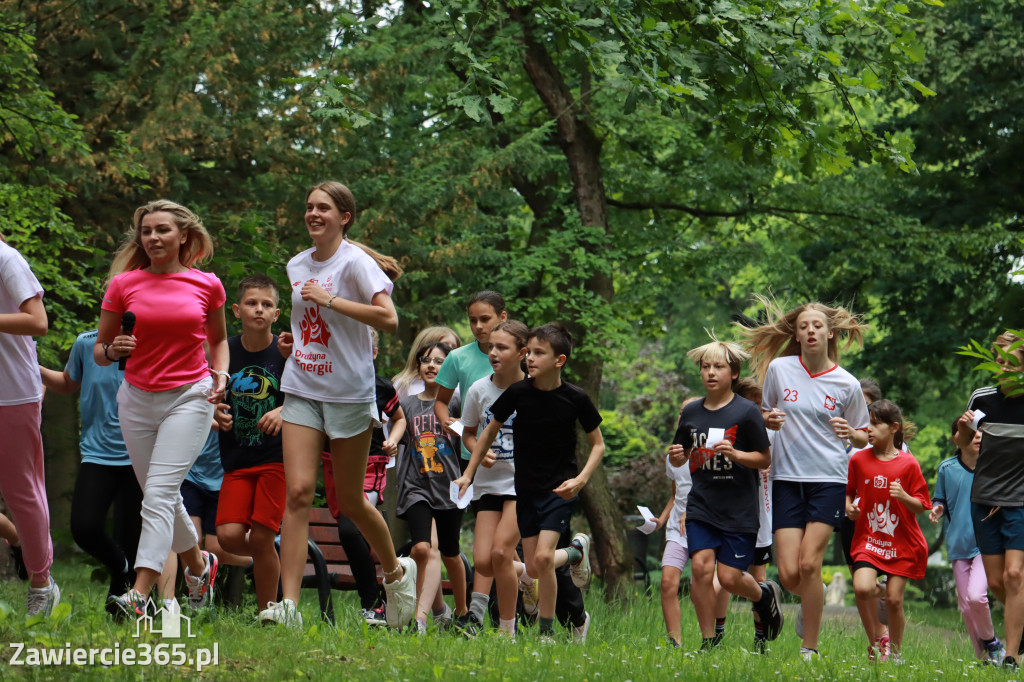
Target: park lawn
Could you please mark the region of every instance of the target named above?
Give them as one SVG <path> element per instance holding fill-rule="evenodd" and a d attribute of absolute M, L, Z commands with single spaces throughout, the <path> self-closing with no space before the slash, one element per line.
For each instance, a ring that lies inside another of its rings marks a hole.
<path fill-rule="evenodd" d="M 432 632 L 425 637 L 364 628 L 357 619 L 355 593 L 336 593 L 337 630 L 323 624 L 317 619 L 315 593 L 304 590 L 302 607 L 306 628 L 304 632 L 255 625 L 253 596 L 240 611 L 220 610 L 216 621 L 198 616 L 192 624 L 193 639 L 162 639 L 151 634 L 136 640 L 134 624 L 115 625 L 101 609 L 106 585 L 88 580 L 90 566 L 57 563 L 53 572 L 62 589 L 62 606 L 52 619 L 29 623 L 23 619 L 25 583 L 0 582 L 0 638 L 5 650 L 0 656 L 0 679 L 115 679 L 162 678 L 328 680 L 560 680 L 581 681 L 701 679 L 724 680 L 759 679 L 890 680 L 1007 679 L 1004 671 L 975 665 L 957 613 L 947 610 L 939 612 L 921 604 L 911 604 L 903 667 L 867 662 L 863 632 L 855 622 L 839 619 L 826 622 L 821 647 L 826 657 L 811 665 L 798 659 L 799 642 L 789 624 L 766 657 L 747 653 L 753 631 L 748 610 L 735 604 L 723 647 L 706 655 L 692 653 L 699 644 L 696 621 L 688 600 L 683 602 L 684 650 L 666 647 L 659 600 L 633 594 L 624 608 L 605 604 L 593 589 L 586 602 L 594 620 L 586 645 L 541 645 L 531 627 L 523 630 L 514 644 L 491 634 L 469 642 L 453 634 Z M 195 656 L 200 648 L 217 648 L 219 661 L 197 674 L 194 666 L 63 666 L 35 667 L 10 665 L 14 641 L 32 647 L 115 647 L 139 650 L 143 644 L 184 644 L 185 654 Z"/>

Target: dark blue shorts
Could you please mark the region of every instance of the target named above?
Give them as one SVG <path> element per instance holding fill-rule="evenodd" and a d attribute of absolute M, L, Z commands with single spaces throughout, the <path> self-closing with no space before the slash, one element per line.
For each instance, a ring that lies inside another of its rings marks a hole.
<path fill-rule="evenodd" d="M 788 528 L 798 528 L 803 529 L 811 522 L 820 522 L 836 528 L 840 527 L 845 514 L 846 485 L 842 483 L 826 482 L 805 482 L 776 480 L 773 484 L 772 494 L 773 530 Z"/>
<path fill-rule="evenodd" d="M 518 525 L 522 539 L 537 536 L 541 530 L 550 530 L 563 534 L 569 527 L 569 523 L 578 498 L 566 500 L 554 493 L 544 493 L 536 496 L 526 497 L 519 496 L 516 500 L 516 509 Z"/>
<path fill-rule="evenodd" d="M 709 524 L 700 521 L 687 519 L 685 523 L 687 542 L 691 559 L 698 551 L 710 549 L 715 551 L 718 562 L 745 572 L 755 558 L 756 532 L 744 533 L 725 532 Z"/>
<path fill-rule="evenodd" d="M 992 506 L 972 503 L 971 508 L 972 519 L 978 547 L 983 555 L 1003 555 L 1006 550 L 1024 550 L 1024 507 L 1001 507 L 993 514 L 989 516 Z"/>
<path fill-rule="evenodd" d="M 201 529 L 204 534 L 216 536 L 216 523 L 219 495 L 219 491 L 208 491 L 188 480 L 184 480 L 180 489 L 186 511 L 189 516 L 199 517 L 201 521 Z M 202 544 L 202 538 L 200 538 L 200 544 Z"/>

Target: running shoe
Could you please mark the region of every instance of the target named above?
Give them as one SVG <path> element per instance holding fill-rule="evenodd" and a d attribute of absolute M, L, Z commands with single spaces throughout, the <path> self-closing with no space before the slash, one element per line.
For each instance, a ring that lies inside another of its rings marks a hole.
<path fill-rule="evenodd" d="M 1019 669 L 1019 666 L 1015 658 L 1011 656 L 1005 656 L 1003 660 L 1002 667 L 1010 669 L 1015 670 Z"/>
<path fill-rule="evenodd" d="M 528 585 L 522 582 L 519 583 L 519 587 L 522 597 L 524 613 L 530 616 L 536 616 L 539 610 L 539 582 L 535 579 Z"/>
<path fill-rule="evenodd" d="M 260 623 L 264 625 L 271 624 L 277 624 L 295 628 L 302 629 L 302 615 L 298 610 L 295 603 L 290 599 L 284 599 L 280 602 L 268 602 L 268 608 L 260 612 L 259 617 Z"/>
<path fill-rule="evenodd" d="M 767 604 L 757 611 L 764 629 L 765 637 L 768 641 L 773 641 L 778 638 L 784 622 L 784 618 L 781 608 L 782 593 L 781 588 L 775 581 L 770 580 L 759 584 L 767 593 Z"/>
<path fill-rule="evenodd" d="M 820 654 L 817 650 L 804 647 L 801 647 L 799 654 L 803 661 L 808 662 L 815 662 L 820 660 Z"/>
<path fill-rule="evenodd" d="M 985 646 L 987 657 L 987 663 L 996 666 L 1001 666 L 1006 653 L 1005 648 L 999 639 L 997 638 Z"/>
<path fill-rule="evenodd" d="M 756 654 L 763 655 L 767 652 L 767 640 L 763 636 L 755 635 L 753 643 L 752 652 Z"/>
<path fill-rule="evenodd" d="M 29 587 L 26 599 L 26 615 L 29 617 L 41 614 L 48 618 L 51 614 L 53 609 L 60 601 L 61 594 L 59 588 L 54 580 L 50 575 L 48 587 L 39 588 Z"/>
<path fill-rule="evenodd" d="M 24 581 L 28 580 L 29 576 L 23 557 L 23 552 L 20 545 L 10 545 L 9 547 L 11 559 L 14 564 L 16 573 L 20 580 Z"/>
<path fill-rule="evenodd" d="M 360 609 L 360 617 L 369 627 L 382 627 L 387 625 L 383 606 L 380 606 L 373 609 Z"/>
<path fill-rule="evenodd" d="M 117 622 L 122 622 L 127 619 L 134 620 L 147 614 L 147 611 L 151 606 L 146 596 L 134 589 L 131 589 L 122 595 L 118 596 L 110 596 L 108 599 L 108 605 L 113 608 L 109 610 Z"/>
<path fill-rule="evenodd" d="M 571 626 L 572 643 L 581 644 L 585 643 L 591 622 L 591 617 L 589 612 L 585 612 L 585 616 L 584 623 L 579 626 Z"/>
<path fill-rule="evenodd" d="M 386 619 L 389 626 L 394 629 L 400 629 L 412 621 L 415 616 L 417 602 L 416 591 L 417 568 L 415 562 L 409 557 L 398 557 L 398 563 L 403 569 L 403 575 L 401 579 L 393 582 L 385 582 L 384 587 L 386 595 Z"/>
<path fill-rule="evenodd" d="M 218 568 L 218 559 L 214 553 L 206 551 L 201 551 L 202 556 L 206 565 L 203 573 L 199 576 L 193 576 L 186 565 L 184 572 L 185 580 L 189 593 L 188 606 L 194 610 L 206 607 L 212 607 L 213 603 L 214 583 Z"/>
<path fill-rule="evenodd" d="M 451 608 L 445 603 L 443 612 L 441 614 L 433 615 L 433 620 L 435 625 L 438 630 L 443 631 L 447 630 L 453 626 L 453 620 L 454 614 Z"/>
<path fill-rule="evenodd" d="M 724 638 L 723 633 L 717 633 L 712 637 L 703 639 L 699 652 L 708 652 L 720 646 Z"/>
<path fill-rule="evenodd" d="M 890 638 L 888 632 L 876 639 L 874 644 L 878 652 L 879 660 L 881 662 L 887 662 L 890 658 L 891 651 Z"/>
<path fill-rule="evenodd" d="M 581 560 L 576 564 L 570 566 L 570 575 L 575 586 L 581 589 L 585 588 L 589 584 L 591 577 L 591 565 L 589 553 L 591 543 L 591 539 L 589 535 L 582 533 L 577 533 L 574 537 L 571 544 L 577 548 L 582 554 Z"/>
<path fill-rule="evenodd" d="M 468 639 L 474 639 L 483 629 L 483 625 L 472 612 L 468 612 L 456 619 L 455 627 L 458 632 Z"/>

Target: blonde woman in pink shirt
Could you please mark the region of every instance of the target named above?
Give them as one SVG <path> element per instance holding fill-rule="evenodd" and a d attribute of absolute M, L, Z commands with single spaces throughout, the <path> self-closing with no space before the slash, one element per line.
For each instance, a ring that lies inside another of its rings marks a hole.
<path fill-rule="evenodd" d="M 215 404 L 223 398 L 229 360 L 224 312 L 225 292 L 217 276 L 193 268 L 213 255 L 212 240 L 199 218 L 186 207 L 161 199 L 136 209 L 131 233 L 115 255 L 103 301 L 94 358 L 102 366 L 125 359 L 125 379 L 117 395 L 121 427 L 132 464 L 143 491 L 142 526 L 135 566 L 137 578 L 133 589 L 112 601 L 130 617 L 144 614 L 148 597 L 171 550 L 179 554 L 184 566 L 190 606 L 196 608 L 212 604 L 212 586 L 217 570 L 217 556 L 200 550 L 194 528 L 184 508 L 180 492 L 182 481 L 198 456 L 210 432 Z M 209 362 L 203 347 L 209 342 Z"/>

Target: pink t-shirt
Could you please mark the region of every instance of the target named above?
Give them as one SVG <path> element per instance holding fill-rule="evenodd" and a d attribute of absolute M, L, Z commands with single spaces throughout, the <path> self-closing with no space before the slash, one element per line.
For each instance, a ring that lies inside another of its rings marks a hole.
<path fill-rule="evenodd" d="M 152 274 L 140 269 L 114 276 L 100 306 L 104 310 L 119 314 L 129 310 L 136 315 L 136 324 L 133 332 L 136 337 L 136 347 L 126 365 L 125 380 L 133 386 L 149 391 L 169 390 L 201 380 L 210 374 L 202 343 L 207 339 L 206 324 L 209 313 L 223 307 L 226 297 L 223 286 L 216 275 L 191 269 L 184 273 L 168 274 Z"/>

